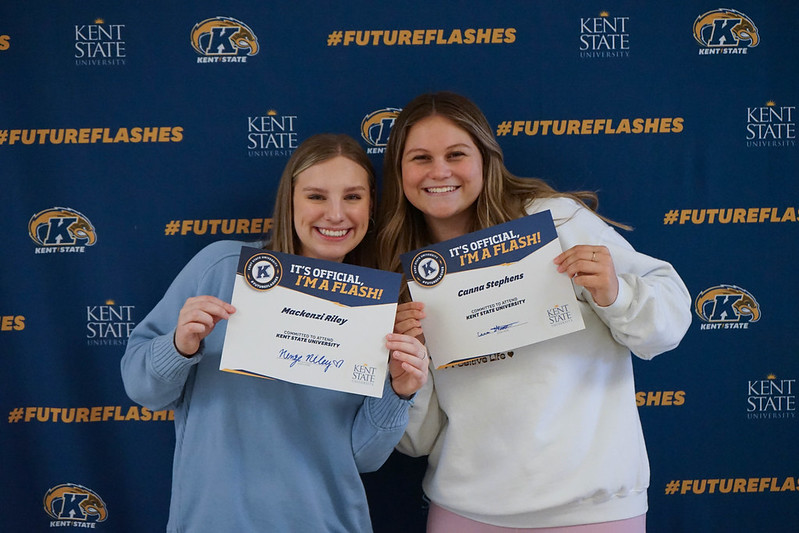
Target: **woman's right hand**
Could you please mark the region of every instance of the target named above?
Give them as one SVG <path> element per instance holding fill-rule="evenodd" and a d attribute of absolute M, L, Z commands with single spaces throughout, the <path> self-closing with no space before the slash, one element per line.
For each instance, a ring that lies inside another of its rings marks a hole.
<path fill-rule="evenodd" d="M 180 311 L 174 338 L 175 347 L 183 356 L 190 357 L 199 351 L 201 341 L 208 336 L 220 320 L 227 319 L 236 311 L 234 306 L 213 296 L 204 295 L 188 298 Z"/>

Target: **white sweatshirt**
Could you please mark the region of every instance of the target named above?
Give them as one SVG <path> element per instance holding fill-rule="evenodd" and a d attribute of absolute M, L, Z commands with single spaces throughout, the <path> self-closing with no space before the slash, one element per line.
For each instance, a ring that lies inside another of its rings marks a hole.
<path fill-rule="evenodd" d="M 637 252 L 610 226 L 571 199 L 538 199 L 527 208 L 530 213 L 551 209 L 563 251 L 578 244 L 605 245 L 610 251 L 619 281 L 618 299 L 609 307 L 597 307 L 587 290 L 574 285 L 585 326 L 584 330 L 454 367 L 432 371 L 427 384 L 416 396 L 406 433 L 397 448 L 412 457 L 430 454 L 423 486 L 428 497 L 439 506 L 474 520 L 505 527 L 553 527 L 620 520 L 647 512 L 648 460 L 636 404 L 631 352 L 645 360 L 676 347 L 691 324 L 691 297 L 672 265 Z"/>

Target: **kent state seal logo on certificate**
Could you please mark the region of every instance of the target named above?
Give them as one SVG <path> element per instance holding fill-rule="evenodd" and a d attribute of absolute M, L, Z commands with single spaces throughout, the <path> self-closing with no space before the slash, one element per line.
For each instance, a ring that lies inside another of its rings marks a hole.
<path fill-rule="evenodd" d="M 412 298 L 425 304 L 426 318 L 421 321 L 429 354 L 437 369 L 481 356 L 517 348 L 584 329 L 584 325 L 570 279 L 557 271 L 552 260 L 563 251 L 549 210 L 400 255 Z"/>
<path fill-rule="evenodd" d="M 220 365 L 220 370 L 375 397 L 381 397 L 388 364 L 388 351 L 385 346 L 385 335 L 393 331 L 394 321 L 401 279 L 399 274 L 346 264 L 320 260 L 243 246 L 234 283 L 232 303 L 237 309 L 228 322 Z"/>

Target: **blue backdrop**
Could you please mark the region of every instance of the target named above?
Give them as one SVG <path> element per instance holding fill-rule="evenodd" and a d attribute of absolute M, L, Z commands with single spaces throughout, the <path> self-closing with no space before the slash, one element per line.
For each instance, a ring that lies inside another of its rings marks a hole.
<path fill-rule="evenodd" d="M 130 402 L 122 387 L 118 366 L 129 333 L 159 299 L 174 276 L 197 250 L 218 238 L 258 239 L 269 227 L 276 182 L 292 150 L 309 135 L 324 131 L 345 132 L 361 140 L 378 169 L 394 115 L 417 93 L 452 89 L 473 98 L 493 124 L 512 172 L 549 179 L 557 188 L 599 190 L 601 214 L 636 227 L 626 237 L 641 251 L 673 262 L 694 297 L 694 322 L 680 347 L 649 362 L 635 361 L 637 396 L 652 465 L 649 532 L 795 531 L 799 522 L 796 398 L 799 373 L 795 272 L 799 195 L 796 127 L 799 98 L 799 3 L 787 1 L 717 3 L 678 1 L 658 4 L 629 1 L 404 2 L 400 4 L 284 2 L 113 2 L 63 0 L 3 3 L 0 12 L 0 182 L 9 240 L 0 267 L 0 350 L 2 365 L 0 447 L 0 522 L 3 531 L 24 532 L 83 527 L 112 532 L 163 531 L 167 519 L 174 433 L 170 412 L 153 413 Z M 423 531 L 424 512 L 420 484 L 425 461 L 394 454 L 382 471 L 365 476 L 376 532 Z"/>

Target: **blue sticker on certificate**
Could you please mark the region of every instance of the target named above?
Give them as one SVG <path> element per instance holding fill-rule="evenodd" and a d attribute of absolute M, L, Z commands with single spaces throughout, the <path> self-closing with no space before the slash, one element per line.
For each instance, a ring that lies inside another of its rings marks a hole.
<path fill-rule="evenodd" d="M 381 397 L 387 369 L 388 352 L 385 346 L 385 335 L 392 332 L 401 281 L 399 274 L 352 265 L 326 261 L 244 246 L 240 255 L 231 303 L 238 309 L 228 322 L 220 366 L 221 370 L 375 397 Z"/>
<path fill-rule="evenodd" d="M 553 259 L 562 252 L 551 214 L 548 210 L 400 255 L 412 298 L 425 304 L 426 318 L 421 321 L 429 354 L 436 367 L 441 368 L 481 356 L 513 349 L 584 329 L 584 325 L 570 279 L 556 270 Z"/>

